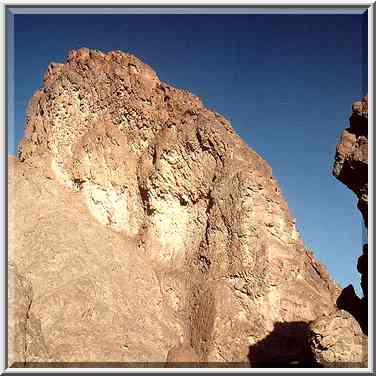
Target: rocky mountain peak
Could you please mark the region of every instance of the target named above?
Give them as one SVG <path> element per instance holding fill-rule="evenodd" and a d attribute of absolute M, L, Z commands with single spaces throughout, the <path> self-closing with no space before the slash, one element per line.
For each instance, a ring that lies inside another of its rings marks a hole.
<path fill-rule="evenodd" d="M 116 362 L 164 362 L 167 356 L 180 359 L 185 354 L 202 362 L 238 362 L 254 364 L 265 362 L 265 354 L 278 354 L 277 362 L 305 362 L 305 331 L 309 322 L 334 310 L 339 289 L 331 280 L 326 270 L 304 246 L 282 193 L 269 165 L 237 135 L 228 120 L 214 111 L 205 108 L 201 100 L 188 92 L 163 83 L 151 68 L 132 55 L 118 51 L 106 53 L 84 48 L 70 52 L 65 64 L 50 64 L 44 77 L 43 87 L 34 94 L 27 109 L 25 136 L 19 146 L 18 160 L 10 163 L 9 188 L 13 198 L 10 202 L 10 257 L 17 269 L 17 280 L 26 280 L 34 294 L 27 312 L 15 302 L 15 320 L 32 318 L 41 325 L 35 331 L 26 323 L 27 340 L 43 344 L 43 351 L 34 346 L 32 355 L 23 348 L 14 347 L 11 360 L 24 362 L 53 360 L 66 362 L 106 360 Z"/>

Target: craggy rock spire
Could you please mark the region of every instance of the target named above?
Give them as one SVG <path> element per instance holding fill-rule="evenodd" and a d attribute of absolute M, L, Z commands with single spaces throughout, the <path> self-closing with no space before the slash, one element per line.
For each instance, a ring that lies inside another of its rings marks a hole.
<path fill-rule="evenodd" d="M 343 131 L 341 137 L 339 144 L 337 145 L 334 165 L 333 168 L 333 175 L 355 193 L 358 199 L 358 207 L 362 214 L 364 222 L 368 227 L 368 97 L 366 96 L 360 101 L 354 102 L 352 106 L 352 114 L 349 120 L 350 126 Z"/>
<path fill-rule="evenodd" d="M 357 267 L 361 275 L 361 286 L 365 297 L 360 300 L 351 284 L 342 290 L 336 302 L 338 310 L 327 316 L 323 316 L 310 324 L 308 335 L 308 342 L 311 353 L 318 364 L 328 367 L 352 367 L 367 366 L 368 357 L 367 348 L 367 342 L 368 322 L 367 318 L 368 308 L 368 244 L 363 244 L 363 254 L 359 257 Z M 358 207 L 362 214 L 365 226 L 368 226 L 368 98 L 364 97 L 362 101 L 354 102 L 352 106 L 352 114 L 350 118 L 350 126 L 342 132 L 340 142 L 337 146 L 333 171 L 333 175 L 355 193 L 358 198 Z"/>
<path fill-rule="evenodd" d="M 331 280 L 326 270 L 304 246 L 284 198 L 268 164 L 244 143 L 224 117 L 204 107 L 201 100 L 188 92 L 163 83 L 150 67 L 132 55 L 118 51 L 105 53 L 84 48 L 70 53 L 66 64 L 50 64 L 41 89 L 32 97 L 27 112 L 25 135 L 19 147 L 18 160 L 10 159 L 9 186 L 10 258 L 17 267 L 17 279 L 26 276 L 34 297 L 24 315 L 25 304 L 18 307 L 15 319 L 32 317 L 40 323 L 40 330 L 27 334 L 34 337 L 33 359 L 41 362 L 48 360 L 64 362 L 165 362 L 168 353 L 171 361 L 239 362 L 243 364 L 304 362 L 306 358 L 304 335 L 308 322 L 334 310 L 339 289 Z M 23 363 L 29 359 L 28 348 L 13 349 L 13 358 Z M 39 353 L 34 346 L 43 343 Z"/>
<path fill-rule="evenodd" d="M 358 199 L 358 206 L 363 218 L 364 224 L 368 229 L 368 97 L 366 96 L 360 101 L 354 102 L 352 106 L 352 114 L 350 118 L 350 126 L 342 132 L 340 143 L 337 145 L 334 165 L 333 170 L 333 175 L 355 193 Z M 359 321 L 366 333 L 367 331 L 368 295 L 367 285 L 368 287 L 368 243 L 363 244 L 363 252 L 358 261 L 357 268 L 361 276 L 361 285 L 364 296 L 362 300 L 361 305 Z"/>

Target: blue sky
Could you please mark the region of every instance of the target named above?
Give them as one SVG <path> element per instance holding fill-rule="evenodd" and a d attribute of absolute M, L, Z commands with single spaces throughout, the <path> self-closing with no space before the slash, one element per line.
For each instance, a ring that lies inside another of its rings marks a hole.
<path fill-rule="evenodd" d="M 360 293 L 356 261 L 361 252 L 362 232 L 361 217 L 356 207 L 355 195 L 331 175 L 336 145 L 342 130 L 347 127 L 352 102 L 366 93 L 365 26 L 365 15 L 268 15 L 15 15 L 15 109 L 14 124 L 9 130 L 9 152 L 14 154 L 23 132 L 25 110 L 28 100 L 41 85 L 44 72 L 50 62 L 64 62 L 69 50 L 86 47 L 107 51 L 117 49 L 132 53 L 153 67 L 162 81 L 187 90 L 202 98 L 205 105 L 224 115 L 247 143 L 269 162 L 287 200 L 292 213 L 297 219 L 297 226 L 306 244 L 327 267 L 332 277 L 344 287 L 351 282 Z"/>

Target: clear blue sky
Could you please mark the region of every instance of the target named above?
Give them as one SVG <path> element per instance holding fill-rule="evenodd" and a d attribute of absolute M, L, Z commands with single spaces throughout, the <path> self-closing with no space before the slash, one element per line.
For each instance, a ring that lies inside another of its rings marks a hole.
<path fill-rule="evenodd" d="M 14 132 L 9 131 L 9 152 L 14 154 L 23 132 L 25 108 L 30 97 L 42 84 L 42 77 L 49 62 L 64 62 L 69 50 L 86 47 L 107 51 L 118 49 L 132 53 L 154 68 L 161 80 L 180 88 L 185 88 L 202 98 L 205 105 L 223 114 L 247 143 L 269 162 L 281 186 L 293 215 L 297 218 L 297 226 L 307 246 L 312 248 L 317 258 L 327 266 L 332 277 L 344 287 L 351 282 L 359 293 L 360 278 L 356 270 L 356 261 L 361 252 L 361 217 L 357 209 L 355 195 L 331 175 L 336 145 L 341 131 L 347 126 L 352 102 L 365 94 L 365 16 L 357 15 L 99 15 L 15 15 L 15 118 Z"/>

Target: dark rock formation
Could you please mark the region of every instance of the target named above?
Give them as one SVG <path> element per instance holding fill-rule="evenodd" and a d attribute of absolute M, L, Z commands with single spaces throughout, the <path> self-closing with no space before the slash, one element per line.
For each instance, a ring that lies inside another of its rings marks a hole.
<path fill-rule="evenodd" d="M 363 251 L 362 255 L 358 258 L 357 269 L 358 271 L 361 275 L 361 285 L 364 295 L 365 300 L 369 299 L 368 298 L 368 244 L 364 244 L 363 247 Z"/>
<path fill-rule="evenodd" d="M 344 288 L 341 292 L 337 300 L 336 304 L 338 309 L 342 309 L 345 310 L 353 316 L 358 322 L 361 326 L 363 331 L 366 333 L 368 328 L 362 326 L 364 324 L 363 319 L 362 300 L 357 295 L 355 291 L 353 286 L 351 284 Z"/>
<path fill-rule="evenodd" d="M 197 359 L 201 362 L 262 362 L 266 355 L 258 344 L 273 336 L 271 344 L 280 361 L 302 361 L 302 330 L 311 321 L 334 310 L 339 291 L 324 268 L 304 246 L 284 198 L 268 164 L 241 140 L 228 121 L 216 112 L 206 109 L 199 98 L 161 82 L 151 68 L 130 54 L 82 49 L 70 53 L 66 64 L 50 64 L 42 88 L 32 97 L 27 113 L 25 136 L 19 147 L 18 160 L 9 160 L 9 256 L 21 275 L 27 275 L 33 288 L 33 300 L 28 309 L 27 292 L 21 289 L 24 298 L 12 300 L 12 306 L 20 312 L 20 317 L 30 314 L 40 322 L 40 331 L 33 331 L 33 360 L 41 362 L 48 360 L 66 362 L 165 362 L 167 354 L 174 359 Z M 24 345 L 17 331 L 11 327 L 11 338 L 15 338 L 11 360 L 29 362 L 29 347 L 23 352 Z M 276 326 L 289 327 L 289 323 L 299 323 L 299 340 L 293 341 L 294 331 L 276 332 Z M 189 344 L 189 352 L 174 351 L 179 343 Z M 19 292 L 10 286 L 10 297 Z"/>

